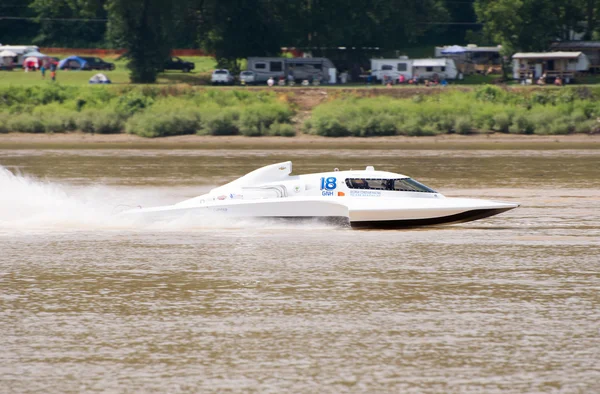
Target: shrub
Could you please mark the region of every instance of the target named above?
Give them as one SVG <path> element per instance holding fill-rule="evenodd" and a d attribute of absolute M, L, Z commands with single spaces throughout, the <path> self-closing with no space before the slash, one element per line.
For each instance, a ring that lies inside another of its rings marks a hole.
<path fill-rule="evenodd" d="M 90 133 L 105 134 L 118 133 L 122 131 L 124 127 L 123 121 L 121 119 L 117 114 L 109 110 L 103 111 L 85 110 L 76 119 L 76 124 L 78 129 L 84 132 Z"/>
<path fill-rule="evenodd" d="M 522 115 L 518 115 L 514 120 L 512 125 L 509 128 L 509 132 L 515 134 L 531 134 L 535 131 L 535 127 L 529 120 L 526 116 Z"/>
<path fill-rule="evenodd" d="M 548 134 L 555 135 L 568 134 L 574 131 L 576 129 L 575 128 L 571 122 L 567 119 L 562 118 L 555 121 L 551 124 L 548 130 Z"/>
<path fill-rule="evenodd" d="M 240 131 L 242 135 L 250 137 L 254 137 L 266 135 L 268 134 L 268 127 L 263 124 L 257 124 L 255 125 L 246 125 L 241 128 Z"/>
<path fill-rule="evenodd" d="M 127 133 L 134 134 L 144 137 L 150 137 L 150 138 L 174 135 L 194 134 L 200 127 L 200 118 L 198 113 L 190 110 L 175 113 L 162 111 L 151 111 L 139 113 L 128 119 L 125 129 Z"/>
<path fill-rule="evenodd" d="M 340 137 L 349 136 L 350 132 L 347 128 L 342 125 L 338 119 L 334 118 L 323 117 L 319 117 L 311 120 L 311 126 L 309 132 L 313 134 L 329 137 Z"/>
<path fill-rule="evenodd" d="M 45 105 L 53 102 L 57 102 L 61 103 L 73 96 L 77 88 L 73 87 L 66 87 L 59 84 L 49 84 L 43 85 L 29 87 L 15 86 L 0 88 L 0 106 L 7 107 L 19 104 L 27 104 L 35 106 L 40 105 Z"/>
<path fill-rule="evenodd" d="M 458 118 L 456 122 L 456 133 L 461 134 L 465 135 L 471 133 L 472 129 L 471 123 L 469 119 L 465 117 L 461 117 L 463 118 Z"/>
<path fill-rule="evenodd" d="M 575 125 L 574 131 L 577 133 L 587 133 L 585 134 L 597 132 L 600 128 L 600 124 L 595 120 L 589 120 L 582 122 Z"/>
<path fill-rule="evenodd" d="M 475 99 L 479 101 L 494 102 L 500 102 L 505 100 L 507 93 L 500 88 L 492 85 L 486 85 L 476 89 L 475 92 Z"/>
<path fill-rule="evenodd" d="M 149 107 L 154 103 L 154 99 L 150 96 L 141 94 L 139 91 L 132 91 L 128 93 L 119 97 L 116 106 L 116 110 L 120 115 L 128 117 Z"/>
<path fill-rule="evenodd" d="M 254 136 L 266 134 L 266 132 L 271 125 L 276 122 L 283 123 L 289 123 L 291 116 L 291 110 L 283 105 L 279 104 L 256 104 L 246 107 L 241 112 L 237 124 L 239 130 L 241 134 L 249 136 Z"/>
<path fill-rule="evenodd" d="M 43 119 L 44 131 L 47 133 L 59 133 L 68 131 L 69 122 L 65 119 L 59 116 L 50 116 Z"/>
<path fill-rule="evenodd" d="M 6 133 L 9 131 L 7 125 L 6 121 L 4 117 L 8 115 L 1 113 L 0 114 L 0 133 Z"/>
<path fill-rule="evenodd" d="M 11 117 L 8 121 L 8 128 L 10 131 L 30 133 L 41 133 L 45 132 L 45 128 L 42 122 L 39 117 L 33 115 L 28 113 L 24 113 Z"/>
<path fill-rule="evenodd" d="M 296 132 L 294 128 L 291 124 L 275 122 L 269 127 L 268 134 L 269 135 L 275 136 L 292 137 L 296 135 Z"/>
<path fill-rule="evenodd" d="M 375 114 L 369 114 L 363 112 L 348 120 L 347 123 L 347 127 L 350 135 L 360 137 L 396 135 L 397 133 L 394 117 L 388 114 L 383 113 Z"/>
<path fill-rule="evenodd" d="M 493 130 L 504 133 L 508 133 L 509 132 L 509 128 L 511 124 L 511 120 L 509 115 L 505 113 L 498 113 L 500 114 L 496 114 L 493 118 L 494 124 Z"/>
<path fill-rule="evenodd" d="M 234 135 L 239 134 L 238 122 L 240 114 L 238 109 L 230 108 L 225 109 L 217 109 L 214 111 L 201 111 L 200 116 L 202 120 L 202 124 L 201 128 L 198 132 L 199 134 L 210 135 Z"/>

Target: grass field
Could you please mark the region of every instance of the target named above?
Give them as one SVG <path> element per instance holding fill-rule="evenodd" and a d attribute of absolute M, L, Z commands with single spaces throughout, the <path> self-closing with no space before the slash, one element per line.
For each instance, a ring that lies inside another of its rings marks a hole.
<path fill-rule="evenodd" d="M 217 66 L 215 58 L 206 56 L 180 57 L 184 60 L 195 63 L 195 70 L 187 74 L 181 71 L 168 71 L 158 74 L 157 84 L 163 84 L 210 85 L 210 74 Z M 0 87 L 5 86 L 41 86 L 51 83 L 48 71 L 45 81 L 39 72 L 30 72 L 26 73 L 21 69 L 11 71 L 0 71 Z M 57 73 L 57 82 L 62 85 L 75 86 L 89 85 L 89 79 L 99 71 L 59 71 Z M 111 80 L 113 84 L 120 85 L 130 84 L 126 60 L 117 60 L 117 56 L 103 56 L 104 60 L 115 63 L 116 67 L 115 71 L 101 71 Z M 486 75 L 475 74 L 466 76 L 463 80 L 450 81 L 450 85 L 465 86 L 495 84 L 501 76 L 497 75 Z M 317 88 L 338 89 L 361 89 L 386 88 L 380 83 L 367 84 L 362 82 L 340 85 L 322 85 Z M 577 79 L 578 85 L 593 85 L 600 84 L 600 76 L 592 75 Z M 413 85 L 395 85 L 393 89 L 413 88 Z M 62 59 L 72 54 L 54 55 Z M 506 85 L 518 85 L 518 81 L 510 81 Z M 299 85 L 293 89 L 300 89 Z"/>
<path fill-rule="evenodd" d="M 193 85 L 207 84 L 210 80 L 210 74 L 216 66 L 215 58 L 210 57 L 180 57 L 184 60 L 195 63 L 195 71 L 188 73 L 184 73 L 181 71 L 169 71 L 159 74 L 157 83 L 164 84 L 183 83 Z M 30 72 L 26 73 L 20 69 L 10 71 L 0 71 L 0 86 L 14 85 L 23 86 L 32 86 L 50 82 L 49 71 L 46 75 L 46 80 L 43 80 L 40 72 Z M 65 71 L 57 70 L 57 81 L 62 84 L 69 85 L 87 85 L 90 78 L 100 71 Z M 101 71 L 115 84 L 129 84 L 129 72 L 125 60 L 117 60 L 113 57 L 109 56 L 102 58 L 109 62 L 115 63 L 116 67 L 115 71 Z M 57 55 L 57 57 L 63 58 L 71 55 L 67 54 L 65 55 Z"/>

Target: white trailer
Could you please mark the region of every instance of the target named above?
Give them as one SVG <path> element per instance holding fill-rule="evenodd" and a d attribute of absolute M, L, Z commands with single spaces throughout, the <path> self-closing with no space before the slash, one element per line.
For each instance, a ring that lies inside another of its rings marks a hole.
<path fill-rule="evenodd" d="M 413 64 L 413 77 L 416 77 L 420 79 L 431 79 L 435 77 L 439 79 L 456 79 L 459 72 L 453 59 L 447 58 L 436 58 L 434 59 L 414 59 Z"/>
<path fill-rule="evenodd" d="M 17 56 L 13 59 L 12 63 L 19 66 L 23 66 L 22 65 L 27 53 L 35 52 L 39 52 L 39 47 L 31 45 L 5 45 L 0 47 L 0 52 L 5 51 L 9 51 L 15 53 Z"/>
<path fill-rule="evenodd" d="M 386 79 L 390 79 L 396 82 L 402 74 L 407 80 L 412 78 L 413 61 L 406 58 L 394 58 L 392 59 L 371 59 L 371 75 L 375 77 L 378 81 L 382 81 Z"/>
<path fill-rule="evenodd" d="M 453 59 L 446 58 L 426 59 L 415 59 L 400 58 L 396 59 L 371 59 L 371 73 L 379 82 L 388 79 L 395 81 L 402 75 L 408 80 L 414 77 L 421 79 L 431 79 L 435 77 L 439 79 L 456 79 L 458 75 L 458 70 Z"/>

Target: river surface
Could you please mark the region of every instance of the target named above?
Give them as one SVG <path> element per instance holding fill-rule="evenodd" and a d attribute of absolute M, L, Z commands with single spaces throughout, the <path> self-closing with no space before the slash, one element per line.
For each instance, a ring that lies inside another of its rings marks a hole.
<path fill-rule="evenodd" d="M 218 150 L 0 149 L 0 393 L 185 393 L 189 392 L 332 393 L 348 392 L 395 393 L 600 393 L 600 150 L 285 150 Z M 175 220 L 161 224 L 131 222 L 116 214 L 127 207 L 167 204 L 193 197 L 266 164 L 293 159 L 295 174 L 370 166 L 407 174 L 449 196 L 470 196 L 522 203 L 521 208 L 484 220 L 453 226 L 395 231 L 359 231 L 313 223 L 293 224 L 216 220 Z"/>

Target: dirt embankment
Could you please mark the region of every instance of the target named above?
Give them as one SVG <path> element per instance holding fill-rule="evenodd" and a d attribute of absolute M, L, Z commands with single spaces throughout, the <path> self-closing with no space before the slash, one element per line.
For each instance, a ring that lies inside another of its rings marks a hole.
<path fill-rule="evenodd" d="M 481 135 L 442 135 L 431 137 L 420 137 L 398 136 L 362 138 L 355 137 L 333 138 L 302 134 L 292 138 L 278 137 L 211 136 L 187 135 L 149 139 L 129 134 L 102 134 L 77 133 L 37 134 L 14 133 L 0 134 L 0 149 L 144 149 L 355 149 L 434 149 L 438 150 L 451 149 L 461 150 L 478 149 L 541 150 L 568 149 L 600 149 L 600 135 L 590 135 L 582 134 L 553 136 L 504 134 L 500 133 Z"/>

